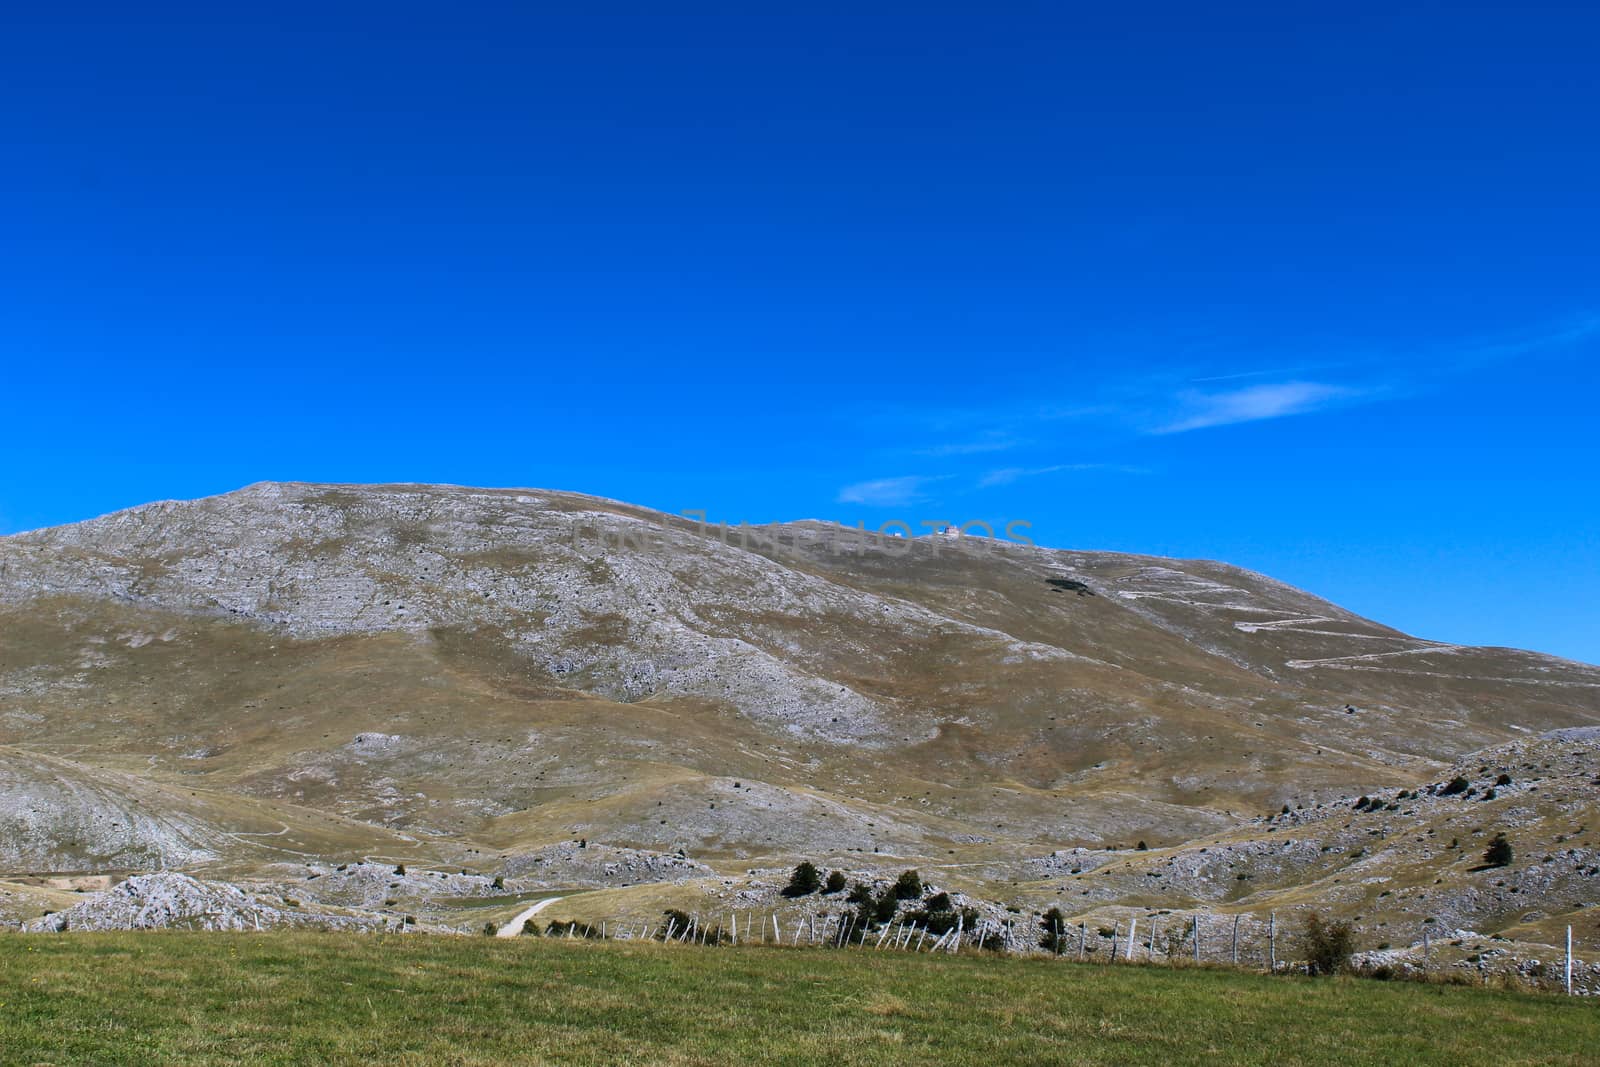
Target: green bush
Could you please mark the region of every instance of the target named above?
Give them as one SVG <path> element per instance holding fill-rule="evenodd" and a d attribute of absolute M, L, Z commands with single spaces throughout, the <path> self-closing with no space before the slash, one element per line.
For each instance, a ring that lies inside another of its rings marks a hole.
<path fill-rule="evenodd" d="M 835 869 L 827 877 L 823 891 L 827 895 L 837 894 L 846 888 L 847 881 L 843 873 Z"/>
<path fill-rule="evenodd" d="M 1353 927 L 1347 922 L 1325 922 L 1318 913 L 1314 912 L 1307 916 L 1302 937 L 1302 945 L 1311 975 L 1333 975 L 1346 968 L 1355 948 Z"/>
<path fill-rule="evenodd" d="M 871 888 L 858 882 L 851 889 L 846 899 L 848 903 L 858 905 L 870 903 L 873 896 Z"/>
<path fill-rule="evenodd" d="M 670 928 L 674 938 L 681 936 L 691 923 L 691 918 L 687 913 L 677 909 L 667 909 L 663 914 L 664 921 L 658 936 L 664 940 Z"/>
<path fill-rule="evenodd" d="M 894 885 L 892 890 L 894 897 L 898 900 L 916 900 L 922 897 L 923 889 L 919 873 L 915 870 L 907 870 L 900 875 Z"/>
<path fill-rule="evenodd" d="M 945 934 L 961 925 L 966 929 L 972 929 L 980 918 L 975 909 L 956 910 L 947 893 L 941 893 L 929 900 L 923 909 L 906 913 L 905 920 L 924 927 L 934 936 Z"/>
<path fill-rule="evenodd" d="M 1456 795 L 1464 792 L 1470 787 L 1470 783 L 1467 778 L 1460 776 L 1456 776 L 1441 789 L 1441 795 Z"/>
<path fill-rule="evenodd" d="M 1514 861 L 1514 851 L 1505 834 L 1501 832 L 1496 834 L 1483 854 L 1485 863 L 1494 867 L 1507 867 Z"/>
<path fill-rule="evenodd" d="M 796 866 L 789 882 L 780 892 L 784 897 L 793 898 L 814 894 L 821 886 L 822 882 L 817 868 L 807 860 Z"/>
<path fill-rule="evenodd" d="M 573 921 L 564 922 L 553 920 L 546 925 L 545 935 L 551 937 L 574 937 L 586 939 L 593 939 L 598 937 L 598 930 L 584 923 Z"/>
<path fill-rule="evenodd" d="M 1039 943 L 1041 947 L 1054 954 L 1060 954 L 1066 951 L 1070 942 L 1067 933 L 1069 928 L 1066 918 L 1059 907 L 1052 907 L 1042 917 L 1040 923 L 1042 934 Z"/>

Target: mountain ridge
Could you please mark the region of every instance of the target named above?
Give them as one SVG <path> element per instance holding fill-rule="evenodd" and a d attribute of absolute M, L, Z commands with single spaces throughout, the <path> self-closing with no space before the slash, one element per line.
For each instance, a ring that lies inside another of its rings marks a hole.
<path fill-rule="evenodd" d="M 1266 812 L 1332 810 L 1362 794 L 1414 789 L 1473 757 L 1530 739 L 1565 754 L 1594 740 L 1537 741 L 1548 732 L 1600 726 L 1600 668 L 1519 650 L 1468 647 L 1414 638 L 1274 579 L 1229 564 L 927 536 L 862 542 L 856 531 L 817 522 L 728 529 L 612 500 L 548 490 L 269 482 L 194 501 L 155 502 L 80 523 L 0 537 L 0 813 L 19 816 L 46 793 L 47 760 L 70 760 L 61 776 L 122 782 L 117 790 L 72 793 L 49 829 L 0 832 L 0 869 L 96 871 L 151 857 L 219 875 L 247 877 L 265 861 L 253 835 L 284 828 L 311 862 L 330 863 L 370 850 L 486 872 L 524 869 L 519 859 L 581 838 L 645 854 L 688 855 L 728 876 L 811 858 L 859 867 L 875 856 L 989 872 L 966 887 L 983 894 L 1043 892 L 1027 866 L 1066 849 L 1106 850 L 1141 840 L 1170 851 L 1197 840 L 1255 855 Z M 146 801 L 191 821 L 147 829 L 135 850 L 110 833 Z M 210 797 L 199 825 L 179 789 Z M 1530 827 L 1568 814 L 1532 808 Z"/>

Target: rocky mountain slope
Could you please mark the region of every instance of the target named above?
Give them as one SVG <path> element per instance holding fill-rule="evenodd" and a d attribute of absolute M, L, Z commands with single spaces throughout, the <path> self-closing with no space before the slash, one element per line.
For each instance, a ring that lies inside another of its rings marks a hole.
<path fill-rule="evenodd" d="M 1600 668 L 1515 650 L 1469 648 L 1415 639 L 1266 577 L 1217 563 L 1045 549 L 972 537 L 879 538 L 816 522 L 729 530 L 596 498 L 542 491 L 264 484 L 212 499 L 152 504 L 71 526 L 0 538 L 0 870 L 12 875 L 174 869 L 245 881 L 289 864 L 410 863 L 487 877 L 526 877 L 532 859 L 581 840 L 647 858 L 629 882 L 682 884 L 679 854 L 710 885 L 748 893 L 748 869 L 776 870 L 804 857 L 857 869 L 943 865 L 973 895 L 1091 907 L 1323 905 L 1381 923 L 1413 914 L 1397 900 L 1350 892 L 1372 876 L 1473 886 L 1459 855 L 1436 841 L 1504 827 L 1542 857 L 1559 834 L 1574 853 L 1551 882 L 1519 891 L 1553 914 L 1581 904 L 1595 841 L 1592 726 L 1600 725 Z M 1561 764 L 1563 803 L 1510 788 L 1466 816 L 1426 790 L 1466 766 Z M 1452 922 L 1507 926 L 1526 920 L 1503 896 L 1462 891 L 1448 903 Z M 1423 788 L 1425 796 L 1386 814 L 1382 861 L 1354 800 Z M 570 867 L 543 884 L 605 886 L 598 866 Z"/>

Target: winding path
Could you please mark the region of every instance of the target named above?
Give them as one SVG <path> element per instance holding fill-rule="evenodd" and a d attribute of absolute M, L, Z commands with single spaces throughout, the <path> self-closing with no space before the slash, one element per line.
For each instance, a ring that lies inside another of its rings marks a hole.
<path fill-rule="evenodd" d="M 519 935 L 525 922 L 545 908 L 565 898 L 557 896 L 543 899 L 524 909 L 497 930 L 496 936 L 503 938 L 514 937 Z"/>

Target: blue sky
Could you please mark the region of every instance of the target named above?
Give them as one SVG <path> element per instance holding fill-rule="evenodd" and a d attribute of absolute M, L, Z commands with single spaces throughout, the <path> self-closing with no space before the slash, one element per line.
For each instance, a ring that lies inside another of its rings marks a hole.
<path fill-rule="evenodd" d="M 1264 571 L 1426 638 L 1523 646 L 1600 662 L 1597 364 L 1600 343 L 1600 85 L 1592 58 L 1600 14 L 1579 6 L 826 4 L 776 5 L 344 5 L 227 12 L 226 5 L 11 11 L 0 48 L 0 532 L 70 521 L 152 499 L 219 493 L 256 480 L 423 481 L 567 488 L 729 519 L 1028 521 L 1039 543 L 1224 559 Z"/>

